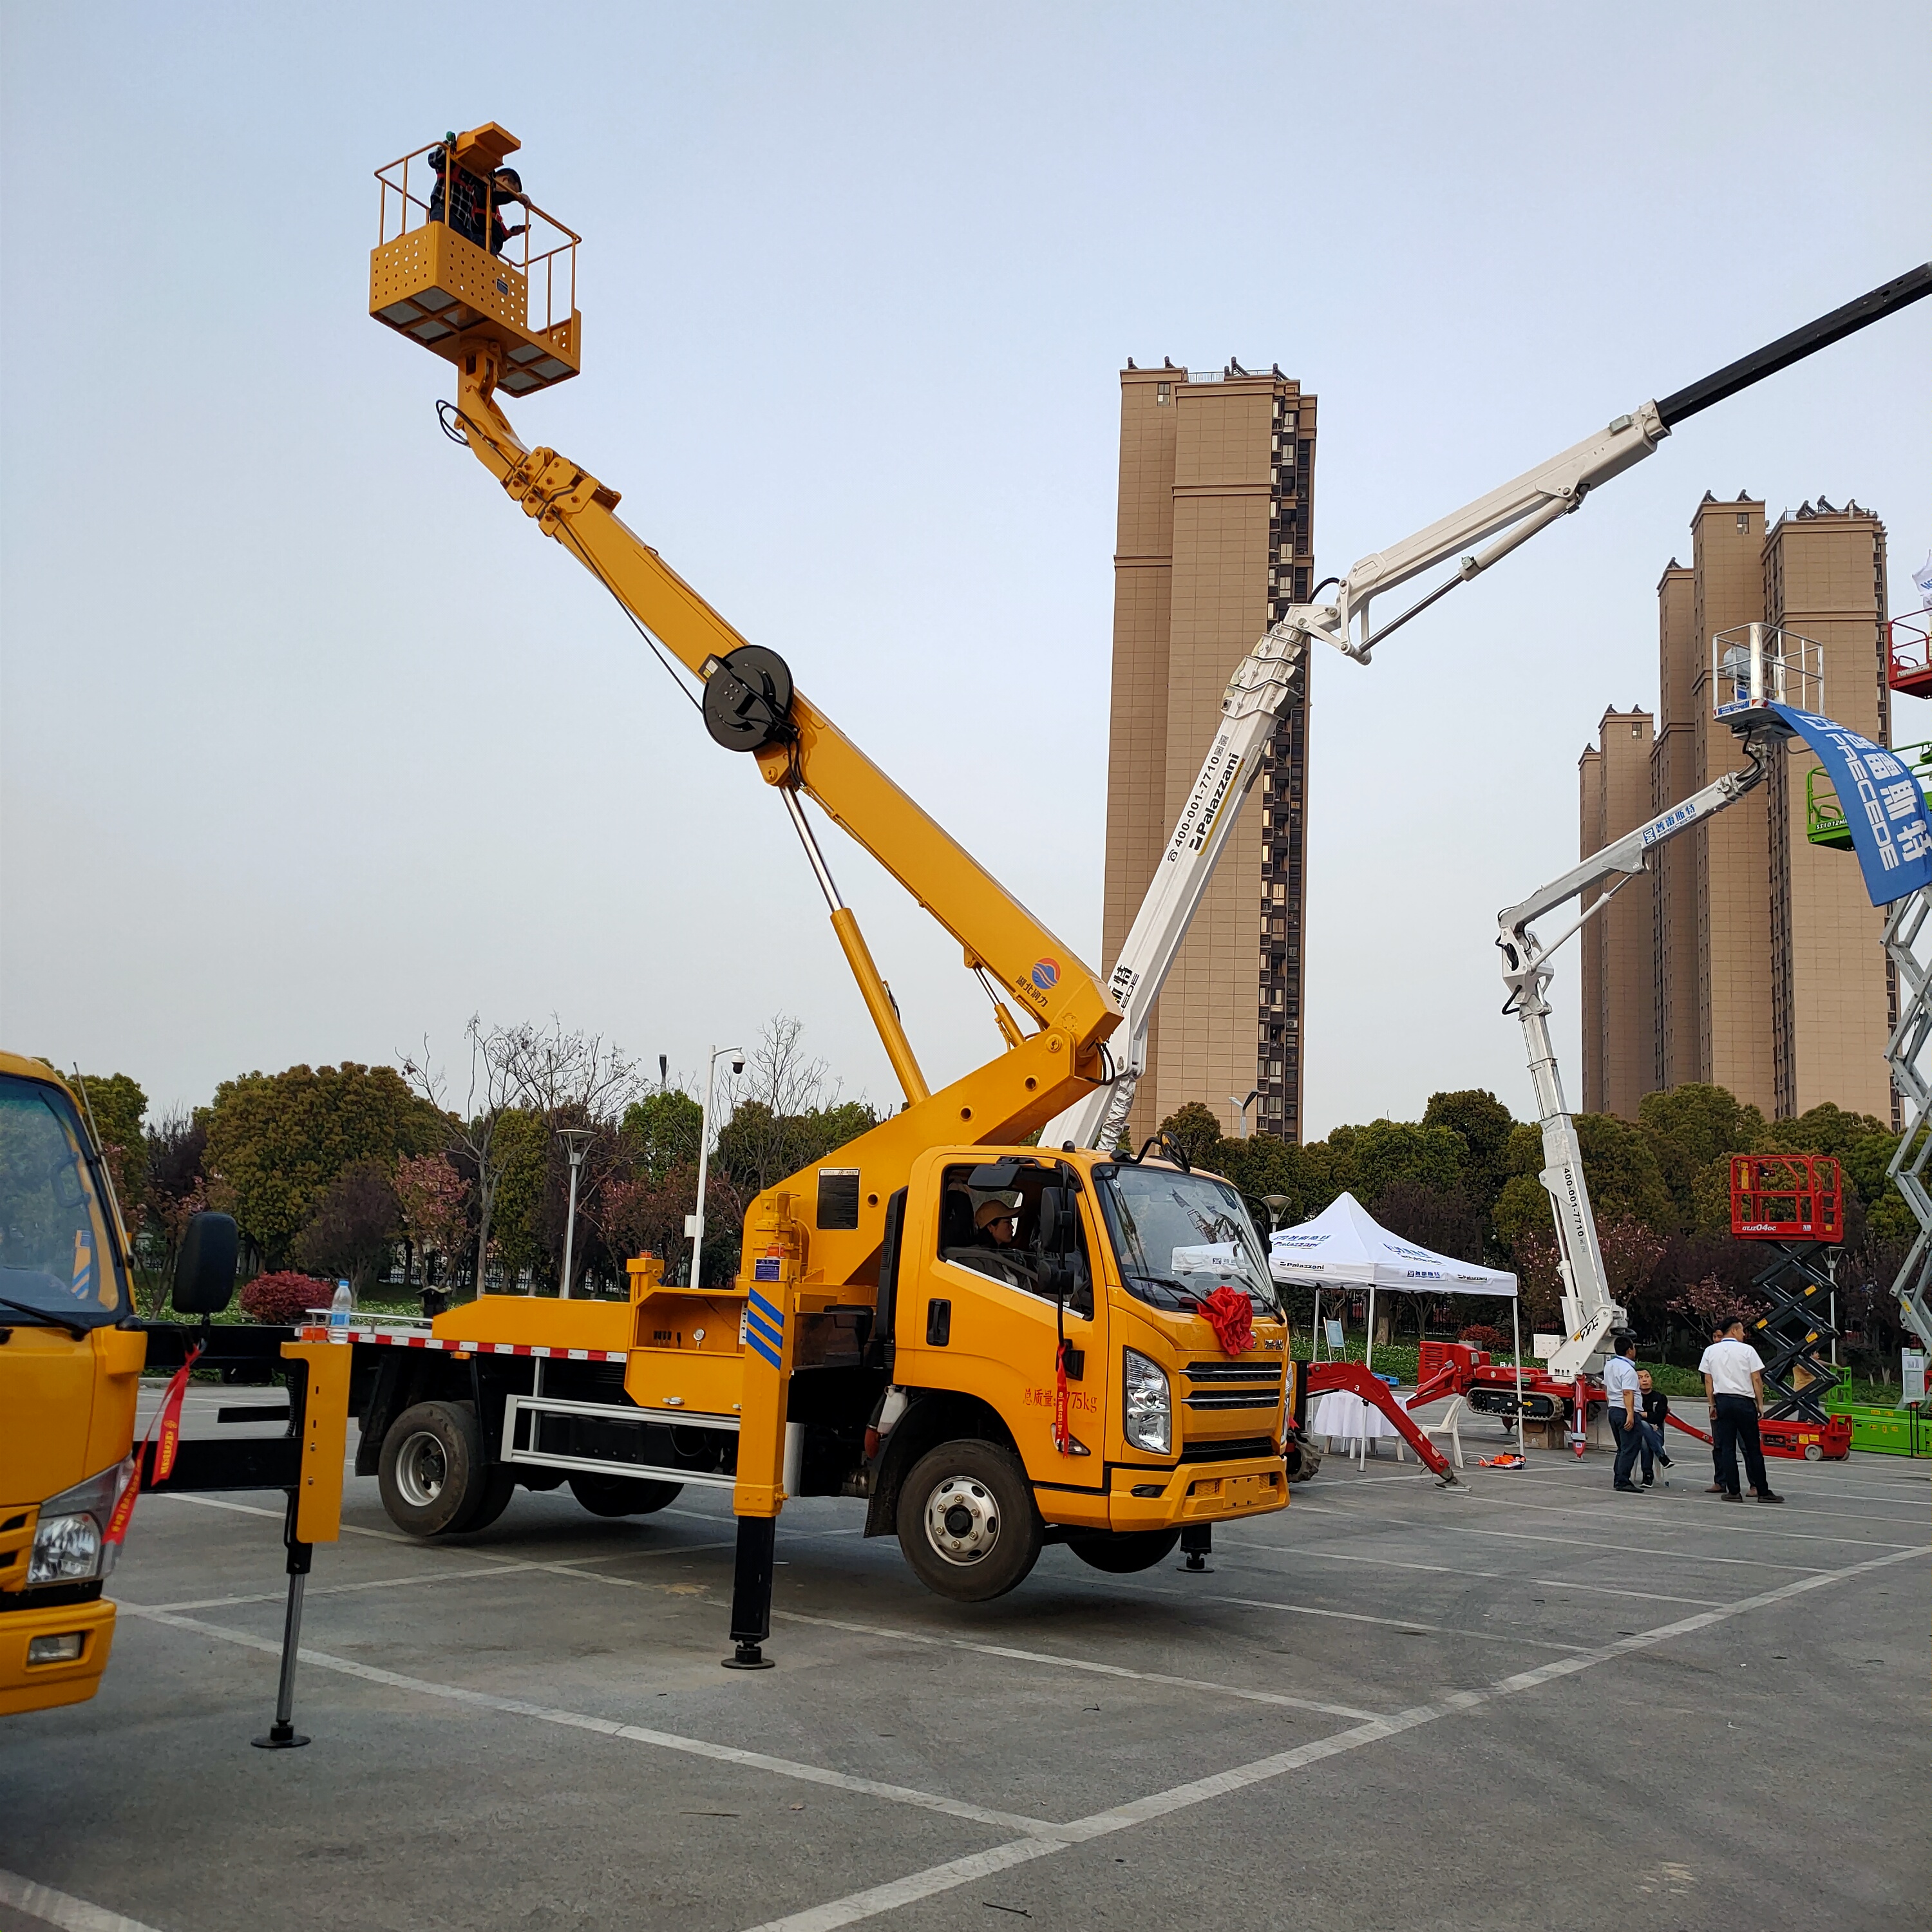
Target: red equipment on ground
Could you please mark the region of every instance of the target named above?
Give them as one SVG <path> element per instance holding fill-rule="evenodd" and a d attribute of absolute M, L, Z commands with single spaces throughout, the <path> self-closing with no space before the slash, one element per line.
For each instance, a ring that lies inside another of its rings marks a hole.
<path fill-rule="evenodd" d="M 1390 1385 L 1361 1365 L 1343 1361 L 1328 1360 L 1304 1365 L 1300 1371 L 1303 1387 L 1310 1396 L 1335 1391 L 1352 1392 L 1376 1407 L 1387 1417 L 1420 1461 L 1447 1485 L 1454 1486 L 1456 1481 L 1452 1465 L 1412 1420 Z"/>

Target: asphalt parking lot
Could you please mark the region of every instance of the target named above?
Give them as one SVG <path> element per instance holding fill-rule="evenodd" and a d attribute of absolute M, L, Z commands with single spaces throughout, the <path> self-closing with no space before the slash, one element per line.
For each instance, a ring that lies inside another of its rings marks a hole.
<path fill-rule="evenodd" d="M 521 1493 L 491 1531 L 458 1544 L 417 1544 L 388 1524 L 372 1481 L 350 1479 L 342 1542 L 316 1552 L 296 1708 L 307 1750 L 251 1750 L 272 1709 L 284 1590 L 276 1498 L 144 1498 L 113 1588 L 122 1606 L 112 1665 L 95 1701 L 0 1724 L 0 1928 L 215 1932 L 270 1928 L 677 1928 L 680 1932 L 1117 1925 L 1382 1928 L 1900 1928 L 1922 1915 L 1926 1886 L 1928 1466 L 1885 1457 L 1772 1466 L 1784 1508 L 1718 1504 L 1700 1446 L 1687 1442 L 1671 1486 L 1640 1499 L 1611 1493 L 1607 1456 L 1533 1453 L 1526 1472 L 1466 1472 L 1467 1494 L 1444 1494 L 1412 1463 L 1330 1460 L 1284 1514 L 1219 1532 L 1212 1574 L 1106 1577 L 1054 1548 L 1016 1593 L 964 1610 L 926 1594 L 890 1542 L 862 1540 L 855 1503 L 803 1502 L 782 1520 L 772 1672 L 724 1672 L 732 1532 L 724 1492 L 692 1491 L 656 1516 L 607 1522 L 557 1495 Z"/>

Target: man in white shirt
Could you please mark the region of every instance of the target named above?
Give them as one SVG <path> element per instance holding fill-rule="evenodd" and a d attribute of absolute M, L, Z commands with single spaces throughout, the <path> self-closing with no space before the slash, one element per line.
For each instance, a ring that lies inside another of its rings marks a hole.
<path fill-rule="evenodd" d="M 1742 1502 L 1737 1463 L 1740 1447 L 1754 1491 L 1760 1503 L 1781 1503 L 1784 1498 L 1770 1490 L 1758 1429 L 1762 1402 L 1762 1362 L 1756 1351 L 1744 1340 L 1744 1323 L 1741 1317 L 1726 1325 L 1722 1337 L 1706 1350 L 1699 1365 L 1709 1403 L 1717 1475 L 1723 1502 Z"/>
<path fill-rule="evenodd" d="M 1606 1363 L 1603 1376 L 1610 1421 L 1616 1445 L 1613 1488 L 1623 1492 L 1643 1493 L 1630 1478 L 1642 1442 L 1643 1424 L 1639 1373 L 1634 1360 L 1636 1343 L 1634 1335 L 1625 1333 L 1615 1338 L 1615 1353 Z"/>

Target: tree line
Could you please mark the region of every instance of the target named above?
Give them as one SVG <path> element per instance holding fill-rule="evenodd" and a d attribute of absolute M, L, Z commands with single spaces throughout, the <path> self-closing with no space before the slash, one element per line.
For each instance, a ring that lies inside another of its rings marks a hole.
<path fill-rule="evenodd" d="M 1645 1345 L 1664 1354 L 1700 1346 L 1719 1320 L 1762 1310 L 1750 1284 L 1771 1257 L 1765 1244 L 1731 1237 L 1729 1156 L 1743 1153 L 1802 1153 L 1835 1156 L 1844 1172 L 1846 1241 L 1837 1263 L 1839 1320 L 1853 1354 L 1888 1360 L 1904 1336 L 1889 1286 L 1917 1230 L 1904 1201 L 1885 1178 L 1900 1137 L 1882 1121 L 1826 1103 L 1791 1119 L 1772 1121 L 1720 1086 L 1693 1083 L 1644 1097 L 1636 1123 L 1605 1114 L 1575 1118 L 1609 1283 Z M 1450 1256 L 1510 1270 L 1519 1276 L 1526 1331 L 1561 1328 L 1557 1250 L 1549 1199 L 1538 1177 L 1543 1162 L 1540 1128 L 1516 1120 L 1492 1093 L 1467 1090 L 1432 1094 L 1419 1123 L 1378 1120 L 1337 1127 L 1323 1140 L 1299 1146 L 1267 1135 L 1229 1140 L 1207 1105 L 1190 1102 L 1160 1124 L 1194 1160 L 1223 1173 L 1284 1227 L 1312 1217 L 1348 1190 L 1390 1232 Z M 1412 1296 L 1403 1312 L 1414 1327 L 1464 1322 L 1474 1310 L 1432 1307 L 1428 1297 Z"/>
<path fill-rule="evenodd" d="M 131 1234 L 143 1306 L 160 1312 L 182 1226 L 197 1208 L 218 1207 L 236 1215 L 250 1275 L 300 1276 L 289 1294 L 313 1293 L 313 1277 L 348 1277 L 359 1294 L 400 1265 L 404 1280 L 460 1298 L 486 1286 L 555 1293 L 562 1284 L 569 1165 L 560 1129 L 585 1129 L 571 1289 L 622 1292 L 628 1258 L 656 1254 L 674 1282 L 689 1276 L 685 1217 L 696 1208 L 702 1082 L 646 1075 L 618 1048 L 553 1019 L 548 1025 L 469 1026 L 460 1083 L 435 1066 L 427 1047 L 392 1066 L 298 1066 L 222 1082 L 208 1103 L 150 1122 L 140 1086 L 125 1073 L 83 1080 Z M 1647 1346 L 1682 1352 L 1730 1313 L 1756 1311 L 1750 1281 L 1768 1258 L 1763 1245 L 1730 1235 L 1728 1156 L 1735 1153 L 1803 1152 L 1837 1156 L 1845 1175 L 1846 1243 L 1838 1263 L 1840 1320 L 1854 1352 L 1888 1360 L 1904 1337 L 1889 1286 L 1916 1228 L 1885 1174 L 1898 1138 L 1884 1123 L 1828 1105 L 1776 1122 L 1719 1086 L 1690 1084 L 1644 1098 L 1636 1122 L 1587 1113 L 1576 1119 L 1610 1284 Z M 1484 1090 L 1433 1094 L 1419 1122 L 1377 1119 L 1300 1145 L 1265 1134 L 1230 1140 L 1206 1105 L 1190 1102 L 1160 1124 L 1192 1162 L 1226 1174 L 1278 1226 L 1310 1219 L 1347 1190 L 1390 1232 L 1442 1253 L 1515 1271 L 1526 1322 L 1544 1330 L 1560 1327 L 1556 1246 L 1541 1168 L 1540 1134 Z M 864 1132 L 882 1117 L 806 1053 L 800 1022 L 781 1015 L 768 1024 L 740 1075 L 720 1081 L 706 1190 L 704 1278 L 717 1282 L 736 1274 L 743 1213 L 758 1191 Z M 1483 1312 L 1416 1297 L 1399 1312 L 1418 1332 Z"/>
<path fill-rule="evenodd" d="M 571 1267 L 572 1294 L 625 1292 L 626 1260 L 644 1253 L 662 1257 L 673 1282 L 689 1276 L 686 1216 L 696 1208 L 702 1108 L 697 1081 L 672 1078 L 662 1060 L 655 1082 L 602 1036 L 549 1024 L 486 1027 L 478 1018 L 466 1029 L 460 1080 L 437 1067 L 427 1048 L 392 1066 L 353 1064 L 246 1073 L 220 1083 L 208 1103 L 149 1120 L 146 1094 L 126 1073 L 81 1076 L 134 1251 L 137 1292 L 146 1312 L 160 1314 L 187 1219 L 202 1208 L 232 1213 L 244 1240 L 244 1306 L 266 1319 L 315 1304 L 317 1280 L 348 1279 L 358 1297 L 391 1277 L 455 1298 L 490 1288 L 556 1294 L 562 1286 L 570 1162 L 560 1130 L 584 1129 Z M 742 1215 L 758 1192 L 875 1125 L 879 1117 L 864 1099 L 845 1099 L 824 1064 L 806 1055 L 798 1021 L 775 1017 L 737 1074 L 720 1080 L 706 1184 L 704 1278 L 715 1282 L 736 1274 Z"/>

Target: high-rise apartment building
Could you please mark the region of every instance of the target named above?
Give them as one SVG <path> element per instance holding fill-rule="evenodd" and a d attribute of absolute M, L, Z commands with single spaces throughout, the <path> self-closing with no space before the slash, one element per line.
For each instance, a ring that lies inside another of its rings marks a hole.
<path fill-rule="evenodd" d="M 1311 585 L 1316 400 L 1278 370 L 1255 376 L 1232 363 L 1218 374 L 1132 367 L 1121 372 L 1121 424 L 1102 951 L 1106 967 L 1116 958 L 1214 734 L 1226 679 L 1289 602 L 1306 600 Z M 1251 1126 L 1298 1140 L 1302 1118 L 1305 813 L 1307 770 L 1308 671 L 1305 663 L 1274 734 L 1262 776 L 1232 835 L 1156 1007 L 1130 1128 L 1137 1142 L 1187 1100 L 1205 1102 L 1231 1134 L 1240 1130 L 1239 1102 L 1254 1093 Z"/>
<path fill-rule="evenodd" d="M 1768 782 L 1741 802 L 1654 854 L 1652 872 L 1628 883 L 1583 932 L 1583 1108 L 1634 1118 L 1642 1094 L 1698 1080 L 1724 1086 L 1772 1117 L 1791 1117 L 1824 1102 L 1886 1120 L 1894 1104 L 1883 1054 L 1896 996 L 1880 939 L 1883 916 L 1868 902 L 1858 865 L 1846 854 L 1808 840 L 1806 777 L 1818 761 L 1795 740 L 1773 757 Z M 1736 738 L 1712 712 L 1712 638 L 1741 626 L 1764 622 L 1814 641 L 1820 648 L 1826 710 L 1877 742 L 1888 742 L 1884 526 L 1869 511 L 1808 502 L 1766 532 L 1761 501 L 1719 502 L 1707 493 L 1693 518 L 1691 567 L 1672 561 L 1658 583 L 1660 699 L 1646 788 L 1636 782 L 1633 760 L 1650 730 L 1648 713 L 1606 712 L 1598 740 L 1580 763 L 1580 844 L 1585 854 L 1744 762 Z"/>
<path fill-rule="evenodd" d="M 1580 974 L 1583 1036 L 1582 1108 L 1634 1119 L 1642 1095 L 1652 1089 L 1654 1015 L 1652 986 L 1653 917 L 1648 896 L 1620 888 L 1582 928 Z M 1598 746 L 1586 749 L 1580 762 L 1580 829 L 1582 854 L 1595 851 L 1652 817 L 1652 717 L 1640 708 L 1622 713 L 1612 707 L 1600 720 Z M 1600 896 L 1594 892 L 1584 896 L 1584 909 Z"/>

